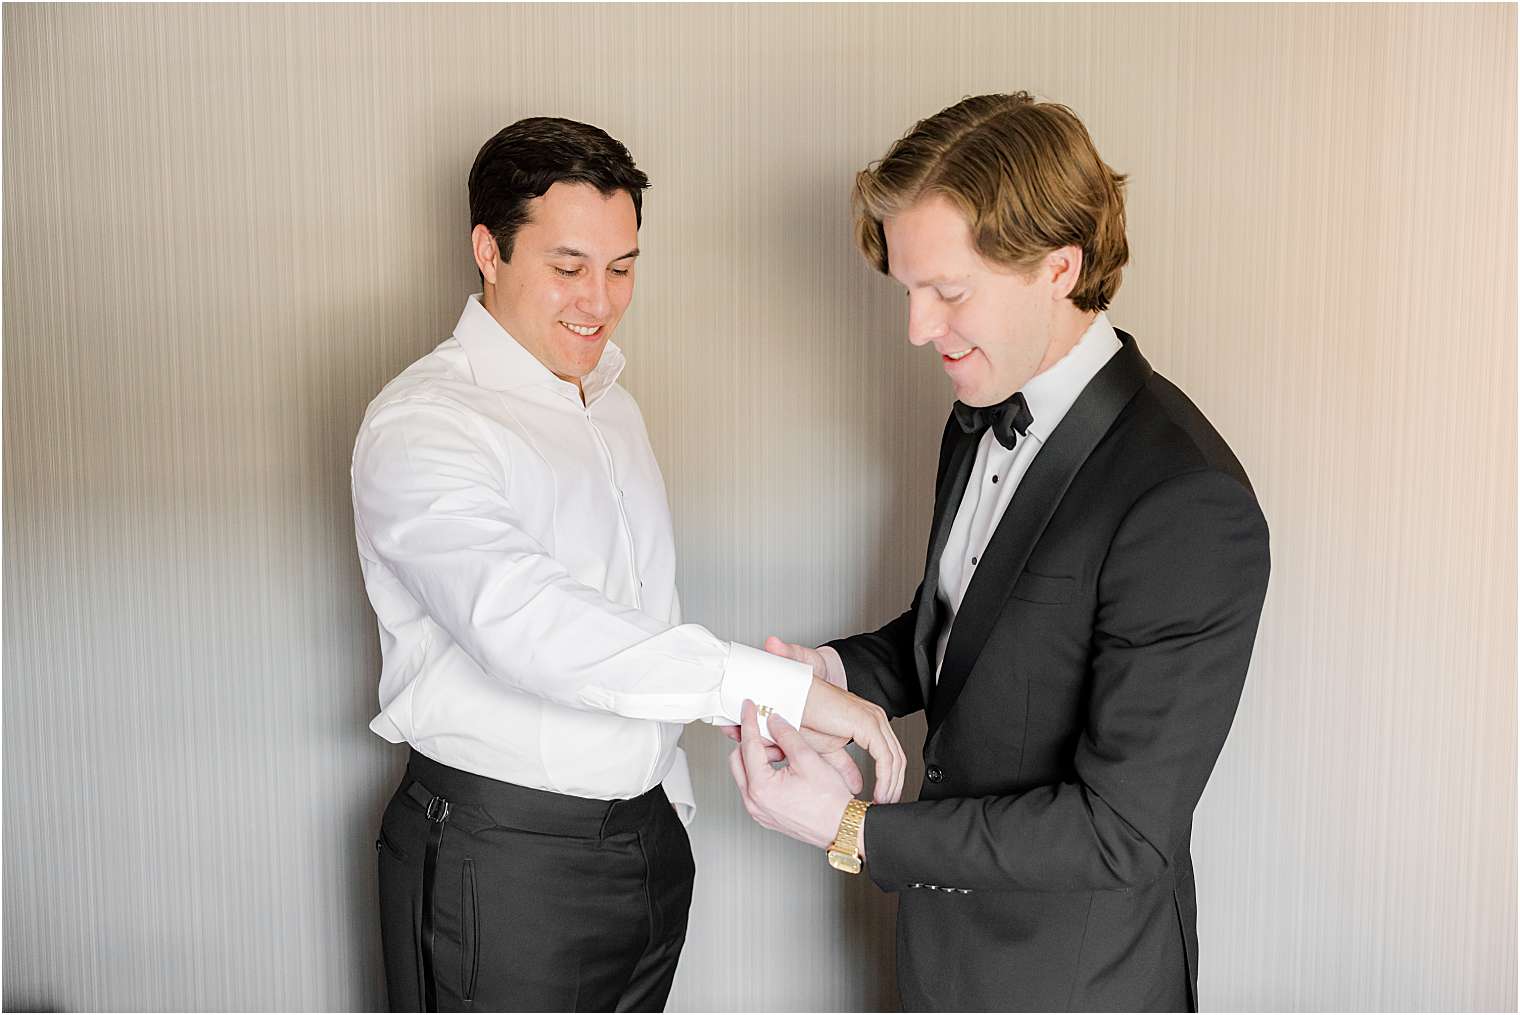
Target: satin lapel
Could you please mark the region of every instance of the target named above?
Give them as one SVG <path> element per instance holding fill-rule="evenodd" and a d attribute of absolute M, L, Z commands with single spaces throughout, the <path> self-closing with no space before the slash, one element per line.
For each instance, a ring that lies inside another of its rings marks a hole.
<path fill-rule="evenodd" d="M 1123 346 L 1085 388 L 1024 475 L 982 557 L 982 562 L 970 583 L 957 614 L 928 714 L 928 732 L 931 737 L 954 703 L 980 655 L 995 622 L 1044 529 L 1083 463 L 1152 372 L 1130 336 L 1118 331 Z"/>
<path fill-rule="evenodd" d="M 932 657 L 939 610 L 937 597 L 940 561 L 975 459 L 979 435 L 969 435 L 958 431 L 950 438 L 955 441 L 935 498 L 933 527 L 915 620 L 914 654 L 923 700 L 929 703 L 934 677 L 934 661 Z"/>

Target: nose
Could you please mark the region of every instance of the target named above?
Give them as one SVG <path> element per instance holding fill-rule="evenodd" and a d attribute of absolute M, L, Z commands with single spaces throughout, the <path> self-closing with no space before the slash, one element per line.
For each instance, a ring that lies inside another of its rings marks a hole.
<path fill-rule="evenodd" d="M 910 294 L 909 299 L 908 326 L 908 341 L 915 346 L 922 346 L 944 336 L 948 330 L 946 318 L 938 302 L 928 295 Z"/>
<path fill-rule="evenodd" d="M 593 272 L 581 289 L 576 304 L 578 310 L 597 322 L 605 322 L 611 314 L 612 304 L 607 280 L 604 274 Z"/>

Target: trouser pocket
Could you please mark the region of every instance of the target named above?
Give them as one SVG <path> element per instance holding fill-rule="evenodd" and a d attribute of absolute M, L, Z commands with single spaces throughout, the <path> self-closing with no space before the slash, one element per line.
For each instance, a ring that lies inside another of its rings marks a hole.
<path fill-rule="evenodd" d="M 1185 960 L 1184 972 L 1187 985 L 1188 1011 L 1199 1012 L 1197 993 L 1197 947 L 1196 932 L 1190 933 L 1183 896 L 1192 889 L 1191 874 L 1172 891 L 1173 899 Z M 1190 896 L 1187 902 L 1193 902 Z"/>
<path fill-rule="evenodd" d="M 393 1011 L 420 1011 L 423 1005 L 420 974 L 419 925 L 421 886 L 420 854 L 406 843 L 409 826 L 404 814 L 398 813 L 399 804 L 394 800 L 386 813 L 376 842 L 382 947 L 389 1008 Z"/>
<path fill-rule="evenodd" d="M 466 858 L 463 862 L 461 880 L 461 985 L 463 998 L 468 1001 L 473 999 L 479 962 L 480 937 L 479 930 L 479 911 L 473 858 Z"/>

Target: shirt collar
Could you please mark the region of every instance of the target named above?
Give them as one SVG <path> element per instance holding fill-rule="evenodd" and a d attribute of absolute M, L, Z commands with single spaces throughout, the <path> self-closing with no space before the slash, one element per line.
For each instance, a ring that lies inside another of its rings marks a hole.
<path fill-rule="evenodd" d="M 466 353 L 477 384 L 490 389 L 504 391 L 530 386 L 545 387 L 581 400 L 575 384 L 559 378 L 508 333 L 480 302 L 480 294 L 471 294 L 452 334 Z M 617 344 L 609 340 L 596 366 L 582 380 L 586 406 L 593 404 L 614 385 L 627 361 Z"/>
<path fill-rule="evenodd" d="M 1100 312 L 1075 346 L 1053 365 L 1027 382 L 1021 390 L 1033 419 L 1029 432 L 1045 443 L 1090 381 L 1122 346 L 1105 313 Z"/>

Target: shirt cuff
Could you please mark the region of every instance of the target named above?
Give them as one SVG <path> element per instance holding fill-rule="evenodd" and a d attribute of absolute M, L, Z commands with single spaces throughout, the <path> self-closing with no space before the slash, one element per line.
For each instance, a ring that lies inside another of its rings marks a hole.
<path fill-rule="evenodd" d="M 796 729 L 801 727 L 804 708 L 813 678 L 812 668 L 808 665 L 738 643 L 731 643 L 730 653 L 719 693 L 723 714 L 717 721 L 721 723 L 739 724 L 744 699 L 752 700 L 758 708 L 768 707 L 773 712 L 779 714 Z M 768 717 L 760 720 L 760 732 L 769 738 Z"/>
<path fill-rule="evenodd" d="M 843 662 L 837 651 L 831 646 L 825 645 L 816 649 L 825 660 L 827 678 L 828 682 L 839 689 L 848 691 L 847 679 Z"/>

